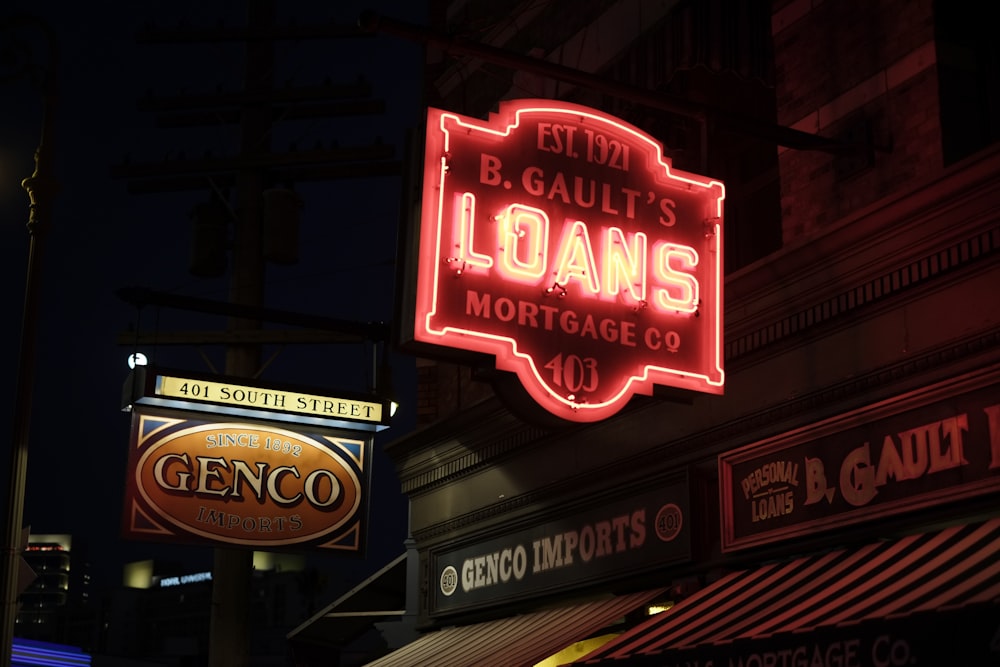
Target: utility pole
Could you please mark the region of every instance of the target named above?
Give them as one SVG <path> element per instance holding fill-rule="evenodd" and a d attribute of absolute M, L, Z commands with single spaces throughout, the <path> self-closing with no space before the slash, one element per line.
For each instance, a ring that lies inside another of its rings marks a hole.
<path fill-rule="evenodd" d="M 41 68 L 42 101 L 43 105 L 40 139 L 34 157 L 35 168 L 33 174 L 21 182 L 29 197 L 30 205 L 27 227 L 29 238 L 28 256 L 14 407 L 7 517 L 3 555 L 3 569 L 0 581 L 3 591 L 3 606 L 0 612 L 0 665 L 9 666 L 12 660 L 14 630 L 18 604 L 23 522 L 24 499 L 26 487 L 30 423 L 33 402 L 39 298 L 45 247 L 44 241 L 50 225 L 53 201 L 57 186 L 53 175 L 52 142 L 56 104 L 56 86 L 58 63 L 58 49 L 54 35 L 48 25 L 33 17 L 20 16 L 1 27 L 4 31 L 25 27 L 40 28 L 48 42 L 48 61 Z"/>
<path fill-rule="evenodd" d="M 261 101 L 243 106 L 240 119 L 240 156 L 246 162 L 237 174 L 237 207 L 234 229 L 229 299 L 233 303 L 249 306 L 260 306 L 263 300 L 264 268 L 261 227 L 261 202 L 264 175 L 253 158 L 270 152 L 271 107 L 265 98 L 272 86 L 274 61 L 273 42 L 267 39 L 256 39 L 246 43 L 244 89 L 250 98 L 260 97 Z M 248 664 L 253 552 L 246 549 L 216 547 L 214 551 L 208 664 L 219 667 L 243 667 Z M 236 377 L 254 377 L 260 365 L 260 346 L 255 344 L 229 344 L 226 351 L 226 373 Z M 263 33 L 274 21 L 274 0 L 261 0 L 248 3 L 247 29 L 250 34 Z M 231 324 L 234 330 L 259 328 L 261 323 L 233 318 Z"/>
<path fill-rule="evenodd" d="M 369 94 L 368 85 L 273 89 L 276 39 L 326 39 L 363 36 L 355 27 L 331 26 L 280 27 L 275 25 L 275 0 L 248 0 L 246 29 L 212 28 L 147 29 L 140 37 L 141 42 L 242 41 L 245 45 L 244 89 L 238 92 L 142 100 L 139 107 L 158 112 L 161 126 L 181 127 L 223 122 L 240 123 L 239 155 L 229 158 L 174 159 L 158 163 L 126 164 L 112 169 L 112 176 L 128 178 L 131 193 L 211 189 L 217 197 L 222 189 L 235 188 L 229 298 L 233 313 L 229 318 L 230 332 L 250 332 L 261 329 L 261 320 L 253 317 L 254 310 L 263 312 L 266 254 L 263 240 L 263 193 L 274 183 L 395 175 L 401 173 L 401 162 L 392 159 L 393 147 L 379 143 L 351 149 L 335 148 L 279 154 L 271 148 L 273 118 L 314 118 L 379 113 L 385 109 L 380 102 L 361 98 Z M 245 667 L 249 662 L 253 552 L 249 549 L 218 546 L 213 549 L 213 585 L 210 617 L 209 664 L 215 667 Z M 235 336 L 226 344 L 226 375 L 253 378 L 260 370 L 261 346 L 253 337 Z"/>

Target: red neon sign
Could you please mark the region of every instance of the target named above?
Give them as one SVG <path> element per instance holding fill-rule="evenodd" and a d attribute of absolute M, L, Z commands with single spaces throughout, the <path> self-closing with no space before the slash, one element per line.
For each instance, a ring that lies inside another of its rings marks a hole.
<path fill-rule="evenodd" d="M 615 118 L 586 107 L 547 100 L 508 101 L 486 122 L 433 108 L 428 110 L 416 300 L 415 341 L 495 355 L 497 368 L 515 373 L 532 398 L 553 414 L 572 421 L 596 421 L 615 414 L 635 393 L 650 394 L 654 384 L 718 394 L 723 391 L 722 336 L 722 220 L 724 187 L 721 182 L 675 170 L 652 137 Z"/>

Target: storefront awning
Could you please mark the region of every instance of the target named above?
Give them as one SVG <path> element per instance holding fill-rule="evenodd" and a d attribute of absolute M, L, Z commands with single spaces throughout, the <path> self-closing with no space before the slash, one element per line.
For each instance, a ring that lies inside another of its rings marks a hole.
<path fill-rule="evenodd" d="M 1000 518 L 850 549 L 836 551 L 728 574 L 660 615 L 654 616 L 573 664 L 577 665 L 776 665 L 891 665 L 930 664 L 995 665 L 1000 663 Z"/>
<path fill-rule="evenodd" d="M 663 593 L 662 589 L 620 596 L 574 605 L 518 615 L 493 621 L 447 628 L 426 634 L 407 645 L 367 665 L 366 667 L 426 667 L 430 665 L 453 667 L 531 667 L 567 646 L 600 631 Z"/>

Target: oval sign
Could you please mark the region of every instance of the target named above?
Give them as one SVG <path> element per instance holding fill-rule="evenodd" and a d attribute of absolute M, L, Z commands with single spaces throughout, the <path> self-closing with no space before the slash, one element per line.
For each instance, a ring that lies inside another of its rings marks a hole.
<path fill-rule="evenodd" d="M 254 424 L 197 422 L 198 425 L 167 433 L 158 439 L 153 434 L 137 463 L 134 473 L 139 494 L 160 517 L 182 530 L 206 539 L 244 545 L 278 546 L 315 541 L 339 529 L 354 517 L 361 503 L 362 487 L 357 474 L 339 451 L 331 447 L 336 441 L 326 443 L 291 431 Z"/>

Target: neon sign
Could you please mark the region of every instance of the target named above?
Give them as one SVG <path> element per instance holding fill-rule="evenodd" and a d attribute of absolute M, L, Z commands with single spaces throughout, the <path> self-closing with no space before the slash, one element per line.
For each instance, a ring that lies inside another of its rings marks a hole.
<path fill-rule="evenodd" d="M 722 223 L 724 184 L 674 169 L 659 144 L 648 135 L 615 118 L 586 107 L 547 100 L 519 100 L 501 104 L 500 111 L 485 122 L 433 108 L 428 109 L 413 339 L 419 342 L 495 356 L 497 368 L 514 373 L 532 398 L 551 413 L 571 421 L 590 422 L 613 416 L 635 394 L 651 394 L 654 384 L 716 394 L 723 392 L 722 337 Z"/>

